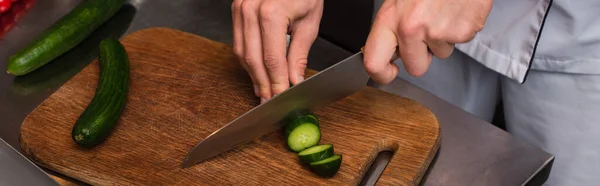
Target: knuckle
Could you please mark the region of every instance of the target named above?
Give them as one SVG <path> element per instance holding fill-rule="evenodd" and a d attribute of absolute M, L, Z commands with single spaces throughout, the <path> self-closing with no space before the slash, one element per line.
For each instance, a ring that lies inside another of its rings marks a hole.
<path fill-rule="evenodd" d="M 276 57 L 277 56 L 272 54 L 266 53 L 263 58 L 264 62 L 265 68 L 270 69 L 276 69 L 280 67 L 280 60 Z"/>
<path fill-rule="evenodd" d="M 271 21 L 274 19 L 279 18 L 278 13 L 281 9 L 279 5 L 279 4 L 271 2 L 273 1 L 268 1 L 261 4 L 261 5 L 259 9 L 259 13 L 262 20 L 265 21 Z"/>
<path fill-rule="evenodd" d="M 364 66 L 366 71 L 370 74 L 376 74 L 380 70 L 378 65 L 377 65 L 376 61 L 375 61 L 370 57 L 365 56 L 364 61 Z"/>
<path fill-rule="evenodd" d="M 255 1 L 250 0 L 246 0 L 242 2 L 240 7 L 243 15 L 253 15 L 256 10 L 257 5 Z"/>
<path fill-rule="evenodd" d="M 232 12 L 235 12 L 239 10 L 243 1 L 241 0 L 236 0 L 232 2 L 231 8 Z"/>
<path fill-rule="evenodd" d="M 251 70 L 253 70 L 257 68 L 257 66 L 256 62 L 252 56 L 250 54 L 246 53 L 247 54 L 243 54 L 242 60 L 243 58 L 245 62 Z"/>
<path fill-rule="evenodd" d="M 308 62 L 307 58 L 299 58 L 301 59 L 297 59 L 295 62 L 295 66 L 296 64 L 297 68 L 299 68 L 303 69 L 307 67 Z"/>
<path fill-rule="evenodd" d="M 460 43 L 468 42 L 475 38 L 476 34 L 484 27 L 481 25 L 473 24 L 469 24 L 469 26 L 465 26 L 456 34 L 457 40 Z"/>
<path fill-rule="evenodd" d="M 475 37 L 475 33 L 474 35 L 473 32 L 469 31 L 462 31 L 457 34 L 457 39 L 459 43 L 462 43 L 467 42 L 471 40 Z"/>
<path fill-rule="evenodd" d="M 422 21 L 413 19 L 410 20 L 406 21 L 405 20 L 404 24 L 400 24 L 399 29 L 399 35 L 406 37 L 417 36 L 422 29 L 424 25 Z"/>
<path fill-rule="evenodd" d="M 443 34 L 444 32 L 439 29 L 430 29 L 427 34 L 429 39 L 432 40 L 436 41 L 443 40 L 444 40 L 444 36 Z"/>

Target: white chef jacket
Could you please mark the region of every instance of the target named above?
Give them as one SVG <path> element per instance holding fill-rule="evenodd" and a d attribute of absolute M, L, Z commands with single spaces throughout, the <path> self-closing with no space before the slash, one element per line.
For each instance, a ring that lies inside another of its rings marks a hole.
<path fill-rule="evenodd" d="M 521 83 L 525 81 L 528 70 L 534 69 L 559 72 L 595 74 L 600 73 L 600 13 L 596 13 L 600 10 L 600 0 L 494 0 L 492 9 L 489 15 L 483 30 L 477 34 L 473 40 L 467 43 L 456 44 L 456 49 L 466 54 L 485 66 L 496 72 Z M 384 0 L 375 0 L 375 14 Z"/>
<path fill-rule="evenodd" d="M 469 43 L 456 44 L 456 50 L 448 60 L 435 59 L 423 77 L 412 77 L 406 73 L 400 59 L 396 61 L 401 69 L 398 76 L 487 121 L 492 119 L 494 107 L 498 101 L 503 101 L 507 130 L 518 138 L 540 147 L 556 157 L 547 185 L 598 185 L 600 181 L 600 87 L 600 0 L 494 0 L 491 12 L 482 31 Z M 375 0 L 375 11 L 380 7 L 382 0 Z"/>
<path fill-rule="evenodd" d="M 527 73 L 530 69 L 558 72 L 592 74 L 600 74 L 600 0 L 495 0 L 490 14 L 483 30 L 470 42 L 456 45 L 456 49 L 465 53 L 487 67 L 497 72 L 521 83 L 525 81 Z"/>

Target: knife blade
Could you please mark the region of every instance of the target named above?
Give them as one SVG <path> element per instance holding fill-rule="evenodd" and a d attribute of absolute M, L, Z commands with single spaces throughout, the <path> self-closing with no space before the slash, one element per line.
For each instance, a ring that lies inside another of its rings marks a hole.
<path fill-rule="evenodd" d="M 239 145 L 247 142 L 279 129 L 285 126 L 287 121 L 301 114 L 313 112 L 336 101 L 346 97 L 358 91 L 367 86 L 369 76 L 364 68 L 363 61 L 363 53 L 361 51 L 319 72 L 300 83 L 291 87 L 264 103 L 255 107 L 232 121 L 208 136 L 200 142 L 190 151 L 181 164 L 182 168 L 188 167 L 232 149 Z"/>

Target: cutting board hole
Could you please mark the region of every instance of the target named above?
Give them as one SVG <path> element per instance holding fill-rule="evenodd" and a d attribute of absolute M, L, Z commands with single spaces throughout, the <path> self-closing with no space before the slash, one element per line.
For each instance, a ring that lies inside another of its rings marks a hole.
<path fill-rule="evenodd" d="M 358 185 L 363 186 L 370 186 L 375 185 L 377 181 L 386 167 L 389 163 L 393 156 L 393 151 L 380 151 L 377 156 L 365 174 L 360 184 Z"/>

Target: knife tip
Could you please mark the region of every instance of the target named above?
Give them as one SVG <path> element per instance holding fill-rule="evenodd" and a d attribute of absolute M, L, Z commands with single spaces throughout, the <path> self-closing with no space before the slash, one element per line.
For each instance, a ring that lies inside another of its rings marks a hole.
<path fill-rule="evenodd" d="M 191 166 L 191 165 L 187 159 L 183 161 L 180 166 L 182 168 L 186 168 L 190 166 Z"/>
<path fill-rule="evenodd" d="M 180 165 L 181 168 L 186 168 L 190 166 L 191 165 L 190 160 L 189 154 L 188 156 L 186 156 Z"/>
<path fill-rule="evenodd" d="M 192 161 L 190 157 L 191 156 L 187 156 L 183 161 L 181 164 L 181 168 L 186 168 L 194 165 L 204 160 L 196 160 Z"/>

